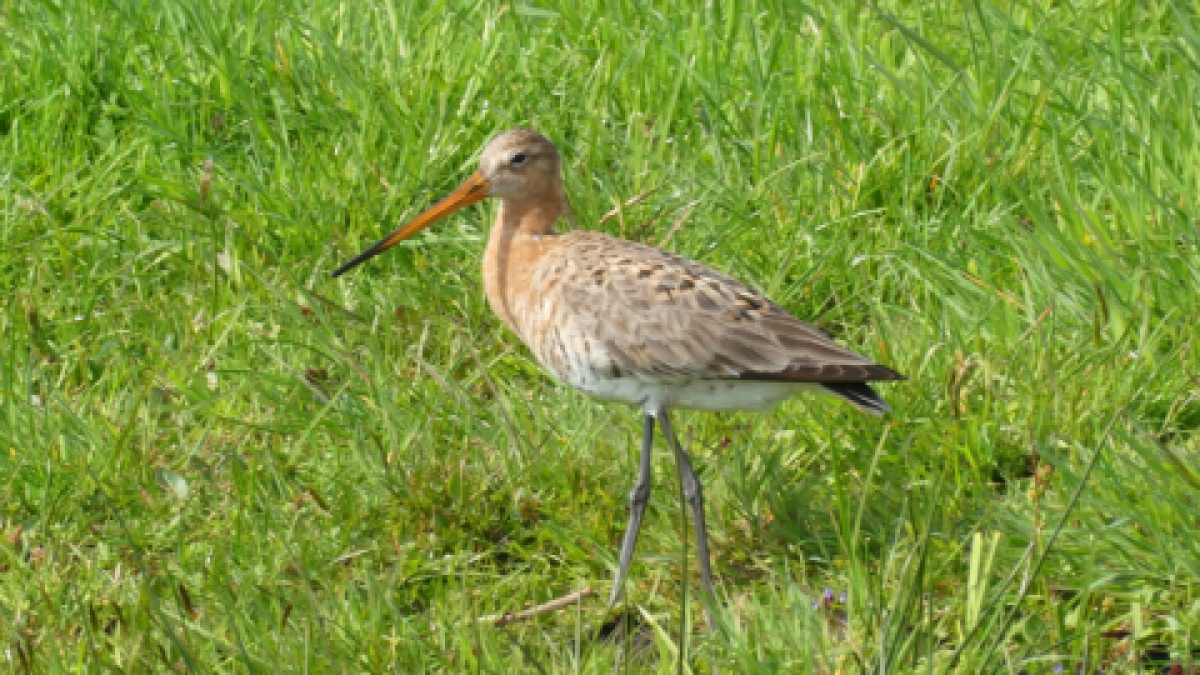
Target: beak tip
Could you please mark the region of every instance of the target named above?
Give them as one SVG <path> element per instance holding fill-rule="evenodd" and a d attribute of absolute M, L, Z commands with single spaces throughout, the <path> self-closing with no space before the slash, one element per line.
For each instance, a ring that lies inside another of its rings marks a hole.
<path fill-rule="evenodd" d="M 331 277 L 337 278 L 343 275 L 362 262 L 371 257 L 377 252 L 372 248 L 336 269 L 331 273 Z"/>
<path fill-rule="evenodd" d="M 452 193 L 439 202 L 356 257 L 332 272 L 333 279 L 339 277 L 352 268 L 382 252 L 400 241 L 408 238 L 439 219 L 488 197 L 489 184 L 477 171 L 473 176 Z"/>

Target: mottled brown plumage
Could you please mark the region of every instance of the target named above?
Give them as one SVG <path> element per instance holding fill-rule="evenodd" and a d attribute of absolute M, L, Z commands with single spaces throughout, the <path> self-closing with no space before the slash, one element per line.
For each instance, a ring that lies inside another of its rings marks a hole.
<path fill-rule="evenodd" d="M 553 144 L 535 131 L 516 130 L 499 135 L 484 148 L 479 171 L 446 198 L 339 269 L 336 276 L 459 209 L 491 196 L 500 202 L 483 260 L 485 293 L 493 310 L 529 347 L 541 364 L 556 377 L 592 395 L 639 405 L 645 413 L 645 432 L 638 480 L 631 496 L 630 520 L 622 546 L 612 601 L 618 600 L 650 489 L 650 452 L 654 422 L 658 420 L 678 462 L 694 517 L 705 588 L 712 592 L 700 485 L 670 426 L 668 409 L 681 407 L 710 410 L 765 410 L 806 389 L 838 395 L 864 410 L 880 415 L 889 409 L 867 382 L 904 379 L 900 374 L 836 344 L 827 334 L 796 318 L 757 291 L 702 264 L 656 248 L 590 231 L 556 232 L 554 226 L 568 207 L 561 176 L 561 157 Z"/>

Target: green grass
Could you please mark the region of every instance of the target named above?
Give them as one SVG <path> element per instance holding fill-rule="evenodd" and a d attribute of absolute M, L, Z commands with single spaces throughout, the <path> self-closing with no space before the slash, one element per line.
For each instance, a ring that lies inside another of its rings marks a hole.
<path fill-rule="evenodd" d="M 880 422 L 833 400 L 796 399 L 770 415 L 679 413 L 705 483 L 726 632 L 689 636 L 684 665 L 696 672 L 1149 672 L 1200 665 L 1200 323 L 1200 17 L 1188 2 L 977 3 L 833 2 L 610 3 L 591 12 L 565 2 L 308 3 L 296 9 L 246 0 L 143 3 L 126 0 L 0 1 L 0 329 L 7 338 L 0 388 L 0 658 L 12 672 L 611 672 L 619 648 L 599 637 L 641 427 L 634 410 L 590 400 L 541 375 L 526 350 L 486 309 L 478 269 L 489 209 L 472 209 L 338 281 L 328 273 L 467 175 L 484 140 L 509 126 L 534 126 L 560 143 L 578 222 L 619 235 L 665 246 L 738 275 L 910 379 L 882 389 L 896 412 Z M 672 462 L 665 451 L 628 593 L 637 639 L 626 663 L 632 672 L 675 672 L 682 619 L 701 625 L 694 563 L 683 569 Z M 476 621 L 591 587 L 598 594 L 571 608 L 501 628 Z"/>

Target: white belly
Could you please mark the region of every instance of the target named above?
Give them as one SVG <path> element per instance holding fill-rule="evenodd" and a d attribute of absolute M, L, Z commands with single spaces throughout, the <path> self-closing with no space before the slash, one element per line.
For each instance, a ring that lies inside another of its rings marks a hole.
<path fill-rule="evenodd" d="M 821 385 L 810 383 L 775 382 L 708 379 L 680 379 L 676 381 L 645 380 L 632 375 L 615 378 L 593 376 L 585 378 L 572 378 L 567 382 L 582 391 L 600 398 L 638 405 L 649 413 L 661 407 L 716 411 L 746 410 L 763 411 L 773 408 L 786 399 L 806 391 L 822 391 Z"/>

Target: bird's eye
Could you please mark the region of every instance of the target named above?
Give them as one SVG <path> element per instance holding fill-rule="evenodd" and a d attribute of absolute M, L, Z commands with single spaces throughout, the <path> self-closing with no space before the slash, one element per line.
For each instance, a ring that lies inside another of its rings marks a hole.
<path fill-rule="evenodd" d="M 515 167 L 519 167 L 525 164 L 527 160 L 527 154 L 519 152 L 512 155 L 510 159 L 510 164 Z"/>

